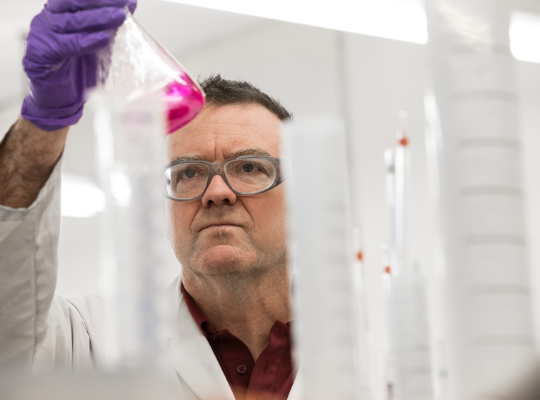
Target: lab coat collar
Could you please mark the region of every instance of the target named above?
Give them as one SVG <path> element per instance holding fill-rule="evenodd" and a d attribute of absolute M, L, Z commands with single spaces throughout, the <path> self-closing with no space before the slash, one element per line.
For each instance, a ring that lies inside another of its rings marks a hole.
<path fill-rule="evenodd" d="M 195 322 L 189 311 L 185 301 L 179 289 L 180 277 L 175 280 L 175 296 L 178 302 L 178 311 L 176 323 L 169 348 L 171 352 L 172 362 L 178 374 L 196 395 L 201 400 L 235 400 L 233 393 L 205 336 Z"/>
<path fill-rule="evenodd" d="M 172 361 L 177 373 L 201 400 L 235 400 L 232 390 L 206 338 L 200 328 L 195 322 L 190 313 L 184 298 L 180 290 L 181 275 L 173 281 L 172 289 L 175 302 L 178 306 L 178 312 L 176 322 L 169 347 L 172 357 Z M 287 400 L 302 400 L 302 395 L 299 372 L 296 377 Z"/>

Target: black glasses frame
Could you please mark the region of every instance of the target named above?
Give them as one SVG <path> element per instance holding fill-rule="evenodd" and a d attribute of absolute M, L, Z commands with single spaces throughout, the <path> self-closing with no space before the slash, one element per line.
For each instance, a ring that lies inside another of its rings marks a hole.
<path fill-rule="evenodd" d="M 174 162 L 168 165 L 164 169 L 164 173 L 174 166 L 182 164 L 201 164 L 207 166 L 209 171 L 206 184 L 202 193 L 198 196 L 184 199 L 171 196 L 167 191 L 167 186 L 171 184 L 169 179 L 165 174 L 164 190 L 164 194 L 166 198 L 176 201 L 189 201 L 201 199 L 204 195 L 214 176 L 218 175 L 221 176 L 224 181 L 232 192 L 239 196 L 251 196 L 261 194 L 274 188 L 281 184 L 284 180 L 281 167 L 281 160 L 277 158 L 265 156 L 240 156 L 213 163 L 211 162 L 195 160 L 189 160 Z M 263 159 L 271 162 L 275 172 L 274 181 L 267 187 L 259 191 L 246 193 L 235 190 L 230 183 L 226 173 L 226 165 L 232 162 L 247 159 Z"/>

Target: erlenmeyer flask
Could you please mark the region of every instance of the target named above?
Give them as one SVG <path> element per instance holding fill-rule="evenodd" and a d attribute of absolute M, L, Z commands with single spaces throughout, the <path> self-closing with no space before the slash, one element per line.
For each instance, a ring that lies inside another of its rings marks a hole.
<path fill-rule="evenodd" d="M 189 74 L 185 68 L 137 22 L 126 7 L 127 16 L 124 23 L 118 30 L 113 44 L 98 54 L 98 82 L 107 90 L 121 96 L 128 101 L 136 100 L 146 93 L 160 93 L 164 96 L 167 109 L 167 133 L 172 133 L 192 120 L 203 109 L 205 95 L 197 83 Z"/>

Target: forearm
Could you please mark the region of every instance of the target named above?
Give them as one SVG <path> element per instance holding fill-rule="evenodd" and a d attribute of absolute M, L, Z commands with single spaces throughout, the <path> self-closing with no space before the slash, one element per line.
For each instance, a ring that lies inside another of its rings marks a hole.
<path fill-rule="evenodd" d="M 49 177 L 64 148 L 69 127 L 50 132 L 39 129 L 35 125 L 21 117 L 10 129 L 0 145 L 0 205 L 16 208 L 26 208 L 32 204 Z"/>

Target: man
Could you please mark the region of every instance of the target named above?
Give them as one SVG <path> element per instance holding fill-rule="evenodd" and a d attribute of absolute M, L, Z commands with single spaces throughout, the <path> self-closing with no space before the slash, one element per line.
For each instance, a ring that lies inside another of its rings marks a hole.
<path fill-rule="evenodd" d="M 21 117 L 4 137 L 0 149 L 0 364 L 18 364 L 35 371 L 51 369 L 70 370 L 95 370 L 103 363 L 102 300 L 96 295 L 66 297 L 54 294 L 57 262 L 56 251 L 60 226 L 59 199 L 61 158 L 69 126 L 77 122 L 82 113 L 85 91 L 95 85 L 96 51 L 108 45 L 111 38 L 109 31 L 121 25 L 125 17 L 123 9 L 126 5 L 133 11 L 136 4 L 126 0 L 51 0 L 32 22 L 24 63 L 32 91 L 24 101 Z M 269 396 L 279 399 L 298 397 L 297 385 L 292 390 L 294 378 L 290 350 L 290 289 L 287 266 L 283 187 L 277 175 L 270 176 L 269 188 L 247 197 L 231 174 L 214 176 L 186 201 L 181 195 L 179 174 L 170 188 L 171 200 L 167 200 L 168 236 L 177 257 L 183 267 L 182 276 L 174 288 L 177 294 L 179 315 L 169 351 L 185 399 L 255 399 Z M 280 104 L 248 83 L 228 81 L 216 76 L 201 83 L 207 95 L 207 104 L 198 117 L 167 139 L 170 166 L 188 179 L 196 177 L 194 167 L 231 160 L 247 174 L 259 171 L 258 159 L 273 165 L 279 170 L 279 133 L 281 121 L 291 116 Z M 250 164 L 235 159 L 243 156 L 259 157 Z"/>

